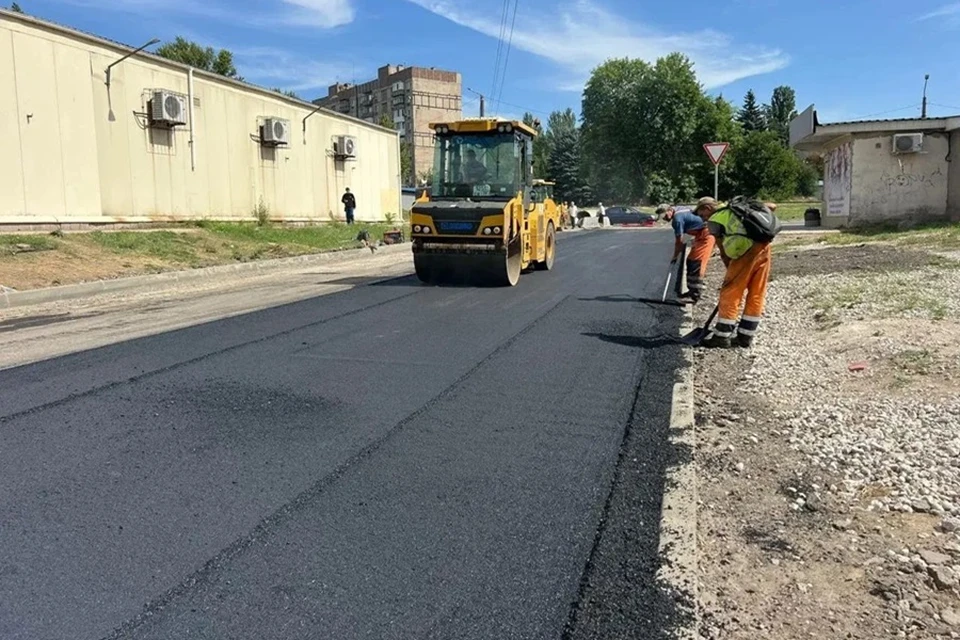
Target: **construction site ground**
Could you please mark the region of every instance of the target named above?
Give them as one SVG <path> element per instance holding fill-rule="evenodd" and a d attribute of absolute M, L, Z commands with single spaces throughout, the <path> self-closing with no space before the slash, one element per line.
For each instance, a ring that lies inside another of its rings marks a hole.
<path fill-rule="evenodd" d="M 767 309 L 754 349 L 696 350 L 697 469 L 700 505 L 698 524 L 702 611 L 701 637 L 710 639 L 805 638 L 960 638 L 960 266 L 955 227 L 936 231 L 814 238 L 784 235 L 776 242 Z M 717 259 L 708 273 L 708 290 L 718 291 L 724 269 Z M 693 311 L 701 323 L 715 302 L 711 295 Z"/>
<path fill-rule="evenodd" d="M 288 257 L 361 247 L 357 237 L 361 230 L 367 230 L 373 243 L 382 240 L 384 231 L 397 228 L 393 225 L 372 223 L 342 224 L 321 224 L 308 226 L 204 221 L 173 226 L 163 229 L 80 232 L 61 233 L 0 234 L 0 286 L 19 291 L 181 270 Z"/>

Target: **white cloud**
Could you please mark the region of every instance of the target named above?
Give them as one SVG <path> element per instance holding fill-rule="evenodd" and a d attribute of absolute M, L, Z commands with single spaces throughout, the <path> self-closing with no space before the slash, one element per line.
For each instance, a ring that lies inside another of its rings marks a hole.
<path fill-rule="evenodd" d="M 312 26 L 324 28 L 331 28 L 351 23 L 355 15 L 351 0 L 283 0 L 284 4 L 294 8 L 283 20 L 289 24 L 295 24 L 303 26 Z"/>
<path fill-rule="evenodd" d="M 246 80 L 269 88 L 276 87 L 301 93 L 306 100 L 327 95 L 325 89 L 339 78 L 348 78 L 353 71 L 349 63 L 319 61 L 278 49 L 266 47 L 231 48 L 234 54 L 236 66 Z"/>
<path fill-rule="evenodd" d="M 159 10 L 166 15 L 170 13 L 190 15 L 247 26 L 282 28 L 294 26 L 329 29 L 351 23 L 355 16 L 352 0 L 274 0 L 259 2 L 256 10 L 233 6 L 227 0 L 201 2 L 194 0 L 60 0 L 68 4 L 104 10 L 125 11 L 137 14 L 156 15 Z"/>
<path fill-rule="evenodd" d="M 789 57 L 780 50 L 751 45 L 712 30 L 667 33 L 610 12 L 594 0 L 569 0 L 565 5 L 551 7 L 549 20 L 544 20 L 542 13 L 519 14 L 512 39 L 513 47 L 550 60 L 564 68 L 569 74 L 569 81 L 561 84 L 560 89 L 580 91 L 593 68 L 608 58 L 631 57 L 651 61 L 675 51 L 685 53 L 694 61 L 700 81 L 708 88 L 720 87 L 744 78 L 779 70 L 789 64 Z M 421 7 L 460 25 L 494 38 L 500 37 L 499 17 L 478 8 L 480 4 L 472 0 L 407 0 Z"/>
<path fill-rule="evenodd" d="M 960 15 L 960 2 L 955 2 L 943 6 L 933 11 L 922 15 L 917 18 L 918 21 L 930 20 L 931 19 L 947 17 L 954 17 Z"/>

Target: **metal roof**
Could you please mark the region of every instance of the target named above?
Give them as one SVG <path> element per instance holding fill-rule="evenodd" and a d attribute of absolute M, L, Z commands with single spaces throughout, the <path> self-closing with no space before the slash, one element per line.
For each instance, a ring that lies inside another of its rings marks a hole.
<path fill-rule="evenodd" d="M 941 116 L 933 118 L 920 118 L 916 117 L 906 118 L 877 119 L 865 120 L 855 120 L 822 123 L 817 122 L 819 126 L 849 125 L 852 124 L 873 124 L 896 123 L 911 122 L 928 123 L 947 120 L 947 119 L 960 117 L 960 115 L 956 116 Z"/>

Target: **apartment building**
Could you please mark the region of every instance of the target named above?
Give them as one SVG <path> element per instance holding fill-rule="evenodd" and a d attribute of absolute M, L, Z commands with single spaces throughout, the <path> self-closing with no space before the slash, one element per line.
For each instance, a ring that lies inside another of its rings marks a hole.
<path fill-rule="evenodd" d="M 388 65 L 380 68 L 376 79 L 360 84 L 339 83 L 329 87 L 327 96 L 313 101 L 319 106 L 377 124 L 384 115 L 390 117 L 403 139 L 410 147 L 412 155 L 412 166 L 418 178 L 431 170 L 433 159 L 433 134 L 429 127 L 430 122 L 461 118 L 462 114 L 462 79 L 459 73 L 429 68 Z M 404 176 L 404 183 L 410 184 L 413 176 Z"/>

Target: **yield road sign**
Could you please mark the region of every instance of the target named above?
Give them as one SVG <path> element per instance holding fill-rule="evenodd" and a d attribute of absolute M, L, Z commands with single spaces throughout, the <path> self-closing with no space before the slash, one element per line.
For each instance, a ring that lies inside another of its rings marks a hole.
<path fill-rule="evenodd" d="M 705 143 L 703 146 L 708 156 L 714 165 L 719 165 L 719 164 L 727 151 L 729 147 L 729 143 L 723 142 L 715 142 L 713 143 Z"/>

